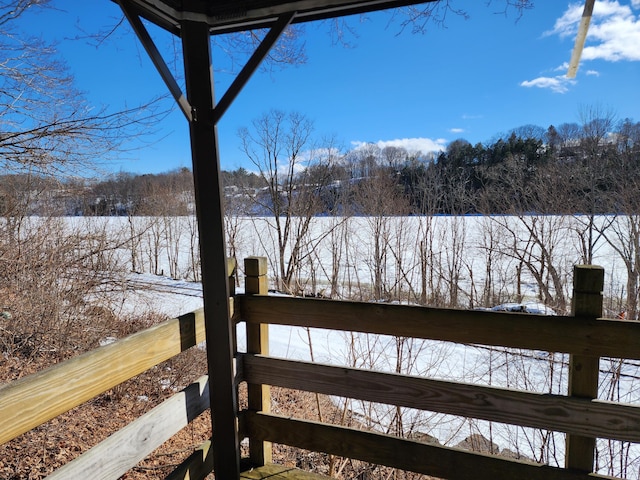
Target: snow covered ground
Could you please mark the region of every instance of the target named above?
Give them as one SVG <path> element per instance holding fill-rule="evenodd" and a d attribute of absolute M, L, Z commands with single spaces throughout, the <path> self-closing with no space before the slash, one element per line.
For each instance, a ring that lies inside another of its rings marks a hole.
<path fill-rule="evenodd" d="M 423 285 L 427 286 L 429 293 L 445 301 L 472 308 L 516 301 L 517 285 L 524 298 L 517 301 L 539 302 L 544 295 L 541 285 L 545 286 L 554 300 L 562 300 L 567 309 L 574 264 L 584 263 L 588 248 L 587 218 L 573 216 L 487 217 L 476 216 L 460 217 L 358 217 L 343 218 L 315 217 L 301 243 L 300 260 L 294 279 L 299 288 L 309 293 L 341 297 L 370 299 L 378 275 L 382 292 L 380 300 L 397 300 L 410 304 L 420 297 Z M 119 252 L 132 271 L 164 275 L 176 279 L 199 280 L 197 230 L 192 217 L 153 218 L 149 217 L 94 217 L 90 218 L 72 218 L 70 222 L 88 229 L 103 229 L 120 242 Z M 633 252 L 632 226 L 623 219 L 600 217 L 596 220 L 609 228 L 609 242 L 596 231 L 593 236 L 592 263 L 605 267 L 605 296 L 612 301 L 607 315 L 615 316 L 620 312 L 626 295 L 626 269 L 619 252 Z M 271 219 L 263 217 L 234 217 L 227 220 L 227 243 L 239 261 L 248 256 L 266 256 L 269 260 L 269 278 L 277 280 L 278 239 Z M 285 259 L 290 252 L 293 239 L 288 238 Z"/>

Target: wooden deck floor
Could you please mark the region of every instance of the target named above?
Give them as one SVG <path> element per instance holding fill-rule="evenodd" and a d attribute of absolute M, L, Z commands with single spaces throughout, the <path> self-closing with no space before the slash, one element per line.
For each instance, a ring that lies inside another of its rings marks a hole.
<path fill-rule="evenodd" d="M 261 479 L 278 480 L 326 480 L 328 477 L 313 473 L 307 472 L 291 467 L 287 467 L 272 464 L 260 467 L 244 472 L 239 477 L 244 480 L 257 480 Z"/>

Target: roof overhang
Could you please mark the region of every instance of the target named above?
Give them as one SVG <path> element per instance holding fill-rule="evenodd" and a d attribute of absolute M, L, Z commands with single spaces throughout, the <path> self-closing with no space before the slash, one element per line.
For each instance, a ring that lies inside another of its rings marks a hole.
<path fill-rule="evenodd" d="M 182 22 L 188 20 L 208 23 L 211 35 L 270 27 L 283 15 L 296 12 L 292 23 L 298 23 L 400 7 L 422 3 L 429 3 L 437 0 L 267 0 L 125 0 L 138 15 L 168 31 L 179 35 Z"/>

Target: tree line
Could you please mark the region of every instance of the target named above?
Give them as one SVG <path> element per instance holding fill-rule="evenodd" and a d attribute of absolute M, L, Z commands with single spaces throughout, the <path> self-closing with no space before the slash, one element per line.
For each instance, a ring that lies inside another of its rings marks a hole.
<path fill-rule="evenodd" d="M 227 207 L 230 213 L 246 215 L 351 215 L 516 214 L 526 212 L 549 214 L 585 214 L 638 213 L 640 208 L 640 123 L 629 119 L 616 123 L 609 117 L 590 118 L 584 124 L 570 123 L 545 128 L 534 126 L 520 127 L 490 142 L 473 145 L 464 139 L 454 140 L 439 154 L 406 151 L 402 148 L 369 144 L 342 154 L 330 145 L 310 146 L 308 142 L 312 126 L 304 134 L 299 124 L 307 121 L 302 115 L 271 112 L 261 122 L 262 133 L 240 131 L 245 151 L 254 168 L 222 171 Z M 185 215 L 193 213 L 193 180 L 189 169 L 183 168 L 159 174 L 136 175 L 122 171 L 101 180 L 65 180 L 34 174 L 9 174 L 0 176 L 0 215 L 9 217 L 16 208 L 34 214 L 56 213 L 62 215 Z M 269 149 L 258 136 L 266 138 L 272 128 L 281 128 L 285 125 L 299 137 L 300 151 L 290 151 L 280 157 L 266 158 L 260 157 Z"/>
<path fill-rule="evenodd" d="M 616 123 L 612 114 L 596 110 L 586 113 L 583 123 L 567 123 L 546 128 L 529 125 L 517 128 L 489 142 L 473 145 L 462 138 L 451 142 L 445 150 L 435 155 L 408 151 L 399 147 L 381 147 L 369 144 L 340 155 L 330 145 L 310 148 L 303 156 L 298 152 L 287 152 L 286 158 L 277 158 L 272 152 L 278 152 L 278 139 L 271 139 L 271 133 L 284 127 L 291 132 L 299 132 L 295 115 L 289 117 L 279 112 L 271 112 L 254 125 L 253 131 L 241 131 L 247 156 L 258 171 L 264 187 L 269 192 L 268 199 L 253 190 L 254 183 L 245 192 L 254 191 L 253 204 L 258 203 L 268 212 L 275 203 L 284 204 L 287 198 L 296 199 L 314 192 L 318 198 L 314 205 L 317 214 L 344 214 L 369 215 L 381 213 L 389 215 L 423 214 L 516 214 L 526 212 L 549 214 L 576 214 L 636 213 L 640 208 L 639 196 L 640 124 L 628 118 Z M 235 185 L 242 191 L 242 178 L 250 179 L 246 171 L 240 177 Z M 287 173 L 282 166 L 298 164 Z"/>

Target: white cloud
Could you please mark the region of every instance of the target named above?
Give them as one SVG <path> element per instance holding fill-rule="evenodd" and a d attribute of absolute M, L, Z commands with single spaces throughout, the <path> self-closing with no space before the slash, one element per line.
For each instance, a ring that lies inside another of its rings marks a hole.
<path fill-rule="evenodd" d="M 631 5 L 621 5 L 618 1 L 606 0 L 600 0 L 595 3 L 594 10 L 582 56 L 582 60 L 594 60 L 599 59 L 607 61 L 640 61 L 640 14 L 633 9 L 640 8 L 640 0 L 631 0 Z M 557 19 L 552 30 L 545 32 L 545 35 L 557 35 L 562 38 L 569 37 L 575 37 L 582 14 L 583 3 L 569 5 L 563 16 Z"/>
<path fill-rule="evenodd" d="M 552 30 L 544 32 L 542 36 L 558 35 L 562 37 L 573 36 L 577 33 L 578 25 L 582 15 L 583 9 L 583 4 L 570 4 L 568 8 L 562 16 L 558 19 L 556 21 Z"/>
<path fill-rule="evenodd" d="M 278 175 L 283 177 L 288 175 L 292 172 L 296 174 L 303 172 L 310 165 L 319 161 L 326 161 L 337 158 L 342 154 L 337 148 L 320 148 L 318 149 L 301 151 L 293 161 L 290 157 L 288 160 L 280 159 L 277 164 Z M 254 170 L 249 170 L 253 173 L 259 174 L 259 172 Z"/>
<path fill-rule="evenodd" d="M 569 85 L 575 84 L 575 80 L 569 79 L 563 75 L 559 76 L 551 77 L 541 77 L 528 81 L 524 81 L 520 83 L 520 86 L 527 87 L 547 88 L 556 93 L 567 93 Z"/>
<path fill-rule="evenodd" d="M 463 128 L 452 128 L 448 130 L 450 131 L 450 132 L 455 134 L 462 133 L 465 131 Z"/>
<path fill-rule="evenodd" d="M 616 0 L 598 0 L 595 5 L 584 49 L 582 53 L 581 61 L 602 60 L 611 62 L 620 61 L 640 61 L 640 12 L 634 9 L 640 8 L 640 0 L 626 0 L 631 3 L 623 4 Z M 556 35 L 562 38 L 575 39 L 585 4 L 581 1 L 569 5 L 563 15 L 557 19 L 552 30 L 545 32 L 545 36 Z M 541 76 L 532 80 L 525 80 L 519 84 L 523 87 L 534 87 L 548 89 L 556 93 L 566 93 L 575 82 L 562 75 L 555 76 Z M 552 70 L 556 72 L 566 72 L 569 64 L 565 63 Z M 586 75 L 593 76 L 600 76 L 598 71 L 591 69 L 586 71 Z"/>
<path fill-rule="evenodd" d="M 384 140 L 380 140 L 376 142 L 351 141 L 356 149 L 373 143 L 382 149 L 388 146 L 399 147 L 403 148 L 409 152 L 420 152 L 424 153 L 444 151 L 448 140 L 442 139 L 416 138 L 402 138 L 404 139 Z"/>
<path fill-rule="evenodd" d="M 560 71 L 565 72 L 567 71 L 569 66 L 569 62 L 568 61 L 564 62 L 559 66 L 552 70 L 555 71 Z"/>

